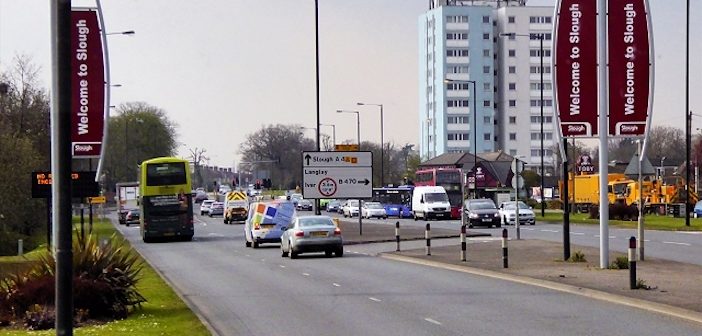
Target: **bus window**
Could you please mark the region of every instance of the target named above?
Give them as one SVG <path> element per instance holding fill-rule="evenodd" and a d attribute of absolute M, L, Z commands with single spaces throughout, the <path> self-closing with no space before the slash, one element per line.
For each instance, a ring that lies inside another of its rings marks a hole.
<path fill-rule="evenodd" d="M 147 165 L 146 179 L 147 185 L 152 186 L 177 185 L 182 184 L 186 184 L 185 164 L 181 162 L 172 162 L 170 163 L 155 163 Z"/>

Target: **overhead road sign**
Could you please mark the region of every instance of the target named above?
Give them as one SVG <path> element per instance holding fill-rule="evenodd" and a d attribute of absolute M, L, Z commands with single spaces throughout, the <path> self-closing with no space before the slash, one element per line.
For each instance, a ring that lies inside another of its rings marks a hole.
<path fill-rule="evenodd" d="M 359 145 L 357 144 L 339 144 L 335 145 L 335 151 L 359 151 Z"/>
<path fill-rule="evenodd" d="M 312 199 L 327 198 L 372 198 L 372 152 L 302 152 L 303 197 Z"/>

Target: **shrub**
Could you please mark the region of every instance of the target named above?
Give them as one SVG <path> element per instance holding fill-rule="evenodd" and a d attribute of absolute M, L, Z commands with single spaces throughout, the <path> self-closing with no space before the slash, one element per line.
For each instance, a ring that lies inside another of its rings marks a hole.
<path fill-rule="evenodd" d="M 108 244 L 101 247 L 94 236 L 89 235 L 85 238 L 75 237 L 73 245 L 73 277 L 74 307 L 82 317 L 99 318 L 125 318 L 130 308 L 137 307 L 147 300 L 135 289 L 142 267 L 137 255 L 125 250 L 121 244 Z M 0 281 L 0 321 L 9 317 L 23 320 L 27 326 L 33 328 L 42 326 L 49 316 L 48 311 L 39 310 L 35 307 L 51 307 L 54 303 L 55 260 L 52 255 L 46 254 L 27 272 L 14 274 Z"/>
<path fill-rule="evenodd" d="M 52 307 L 43 306 L 39 305 L 34 305 L 26 312 L 23 320 L 25 328 L 29 330 L 45 330 L 53 328 L 55 325 L 55 309 Z"/>
<path fill-rule="evenodd" d="M 588 218 L 591 219 L 599 219 L 599 206 L 595 205 L 591 205 L 588 210 L 589 214 Z"/>
<path fill-rule="evenodd" d="M 536 208 L 540 205 L 539 204 L 536 200 L 529 198 L 524 202 L 530 207 L 532 208 Z"/>
<path fill-rule="evenodd" d="M 550 209 L 556 210 L 563 209 L 563 203 L 561 200 L 557 199 L 552 199 L 554 200 L 548 200 L 546 204 L 547 208 Z"/>
<path fill-rule="evenodd" d="M 610 264 L 609 269 L 629 269 L 629 264 L 628 259 L 627 257 L 619 256 Z"/>
<path fill-rule="evenodd" d="M 587 261 L 583 252 L 581 251 L 576 251 L 569 259 L 570 262 L 585 262 Z"/>

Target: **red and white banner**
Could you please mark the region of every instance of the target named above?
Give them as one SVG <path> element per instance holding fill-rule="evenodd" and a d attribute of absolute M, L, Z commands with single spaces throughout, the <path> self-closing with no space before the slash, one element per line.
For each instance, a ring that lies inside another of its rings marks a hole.
<path fill-rule="evenodd" d="M 73 9 L 71 17 L 72 85 L 72 130 L 71 137 L 73 158 L 95 158 L 100 157 L 104 131 L 105 87 L 103 52 L 103 47 L 100 28 L 96 11 L 91 9 Z"/>
<path fill-rule="evenodd" d="M 597 22 L 596 1 L 588 0 L 560 0 L 557 5 L 554 32 L 555 37 L 553 57 L 554 71 L 554 88 L 555 104 L 563 136 L 570 137 L 595 137 L 598 133 L 598 97 L 596 20 Z"/>
<path fill-rule="evenodd" d="M 635 137 L 645 135 L 648 119 L 652 105 L 652 62 L 651 41 L 652 33 L 648 13 L 648 4 L 646 0 L 608 0 L 608 55 L 609 103 L 609 134 L 615 136 Z"/>

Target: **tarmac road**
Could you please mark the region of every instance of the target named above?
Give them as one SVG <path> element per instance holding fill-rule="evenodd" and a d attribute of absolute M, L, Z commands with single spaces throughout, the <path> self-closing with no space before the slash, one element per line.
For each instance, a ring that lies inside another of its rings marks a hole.
<path fill-rule="evenodd" d="M 451 271 L 383 259 L 366 254 L 365 245 L 346 246 L 347 254 L 342 258 L 328 258 L 318 255 L 305 255 L 296 260 L 281 258 L 278 245 L 256 249 L 244 248 L 243 225 L 224 225 L 221 218 L 197 217 L 193 242 L 180 242 L 145 244 L 139 239 L 139 228 L 116 225 L 138 250 L 210 325 L 212 330 L 221 335 L 565 335 L 700 335 L 702 329 L 697 325 L 639 310 L 545 289 Z"/>
<path fill-rule="evenodd" d="M 700 265 L 702 265 L 702 258 L 698 258 L 702 253 L 702 231 L 692 232 L 645 230 L 645 256 L 653 257 Z M 549 224 L 538 221 L 535 226 L 525 225 L 520 225 L 520 235 L 522 239 L 535 239 L 562 242 L 563 238 L 563 224 Z M 586 246 L 599 247 L 599 225 L 571 224 L 570 229 L 571 243 Z M 628 246 L 628 239 L 632 236 L 636 237 L 636 229 L 622 229 L 609 227 L 610 249 L 614 251 L 627 252 Z M 428 221 L 432 228 L 454 229 L 460 232 L 460 221 L 456 220 L 440 221 Z M 496 237 L 501 237 L 501 229 L 476 227 L 469 230 L 476 232 L 489 233 Z M 410 219 L 399 219 L 401 227 L 406 226 L 413 226 L 424 227 L 427 221 L 416 221 Z M 386 220 L 370 219 L 363 219 L 363 223 L 383 223 L 394 224 L 398 219 L 393 217 Z M 516 237 L 515 226 L 507 226 L 511 238 Z M 333 214 L 331 215 L 343 218 L 339 215 Z M 357 216 L 352 220 L 357 221 Z"/>

